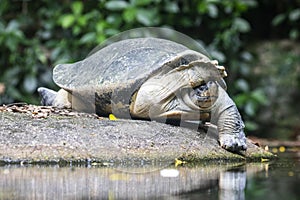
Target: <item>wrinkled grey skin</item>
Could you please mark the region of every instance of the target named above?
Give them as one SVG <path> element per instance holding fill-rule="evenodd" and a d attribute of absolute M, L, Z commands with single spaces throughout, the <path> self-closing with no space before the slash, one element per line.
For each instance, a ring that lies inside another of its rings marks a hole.
<path fill-rule="evenodd" d="M 237 152 L 241 150 L 246 150 L 247 148 L 246 144 L 246 140 L 244 132 L 244 124 L 240 114 L 235 104 L 232 99 L 231 99 L 223 88 L 219 87 L 219 96 L 214 106 L 211 111 L 212 115 L 211 122 L 212 123 L 217 125 L 217 129 L 219 133 L 219 139 L 220 145 L 224 148 L 228 150 Z"/>
<path fill-rule="evenodd" d="M 220 145 L 227 150 L 235 152 L 246 150 L 246 140 L 244 132 L 244 124 L 235 104 L 226 92 L 226 85 L 222 77 L 226 75 L 224 69 L 215 62 L 200 53 L 190 50 L 184 46 L 170 41 L 153 38 L 141 38 L 130 40 L 124 40 L 108 46 L 82 61 L 72 64 L 55 66 L 53 79 L 62 89 L 57 92 L 42 87 L 38 89 L 42 99 L 42 104 L 60 107 L 67 107 L 92 112 L 105 116 L 112 113 L 118 117 L 148 119 L 176 119 L 209 121 L 211 125 L 216 127 L 218 132 Z"/>

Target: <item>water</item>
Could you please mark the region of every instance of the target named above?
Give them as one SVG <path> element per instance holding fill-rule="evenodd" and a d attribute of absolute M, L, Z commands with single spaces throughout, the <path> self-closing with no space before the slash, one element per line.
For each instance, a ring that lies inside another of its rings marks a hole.
<path fill-rule="evenodd" d="M 227 199 L 284 199 L 293 200 L 300 199 L 300 152 L 291 152 L 287 153 L 280 153 L 278 160 L 270 162 L 266 161 L 259 163 L 204 163 L 192 166 L 187 163 L 185 166 L 165 165 L 158 166 L 146 165 L 129 167 L 121 166 L 98 166 L 93 164 L 86 166 L 60 166 L 56 165 L 46 166 L 42 165 L 38 166 L 22 165 L 6 165 L 0 167 L 0 199 Z"/>

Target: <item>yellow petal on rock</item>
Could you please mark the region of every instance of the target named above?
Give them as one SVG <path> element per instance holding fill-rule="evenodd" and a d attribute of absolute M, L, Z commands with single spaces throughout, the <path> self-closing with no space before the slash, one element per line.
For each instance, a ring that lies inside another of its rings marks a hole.
<path fill-rule="evenodd" d="M 268 162 L 269 160 L 270 159 L 262 158 L 261 157 L 261 162 Z"/>
<path fill-rule="evenodd" d="M 180 165 L 185 164 L 187 162 L 177 159 L 175 159 L 175 167 L 179 166 Z"/>
<path fill-rule="evenodd" d="M 112 120 L 117 120 L 117 119 L 113 114 L 109 114 L 109 119 Z"/>

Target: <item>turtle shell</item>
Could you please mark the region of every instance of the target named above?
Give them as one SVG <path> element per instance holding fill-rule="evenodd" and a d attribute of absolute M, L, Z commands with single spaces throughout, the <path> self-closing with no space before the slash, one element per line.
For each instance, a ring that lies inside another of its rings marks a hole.
<path fill-rule="evenodd" d="M 109 86 L 113 87 L 119 84 L 127 85 L 130 82 L 139 80 L 149 76 L 162 67 L 166 63 L 174 61 L 175 58 L 179 59 L 177 64 L 188 64 L 190 61 L 202 59 L 210 60 L 202 54 L 190 51 L 190 57 L 178 58 L 182 52 L 189 50 L 188 48 L 180 44 L 168 40 L 155 38 L 138 38 L 136 39 L 128 39 L 114 43 L 100 50 L 83 60 L 72 64 L 60 64 L 55 67 L 53 73 L 54 82 L 59 86 L 70 91 L 80 88 L 99 87 Z"/>
<path fill-rule="evenodd" d="M 131 117 L 128 110 L 132 95 L 147 79 L 157 73 L 159 73 L 166 67 L 173 69 L 196 60 L 211 61 L 208 57 L 198 52 L 191 50 L 185 46 L 169 40 L 156 38 L 133 38 L 119 41 L 111 44 L 99 50 L 83 60 L 72 64 L 62 64 L 58 65 L 54 68 L 53 75 L 54 82 L 59 86 L 73 94 L 72 104 L 74 109 L 81 110 L 81 108 L 76 108 L 74 102 L 78 101 L 77 105 L 84 105 L 84 107 L 90 107 L 93 105 L 91 112 L 95 112 L 101 115 L 105 115 L 112 113 L 126 117 Z"/>

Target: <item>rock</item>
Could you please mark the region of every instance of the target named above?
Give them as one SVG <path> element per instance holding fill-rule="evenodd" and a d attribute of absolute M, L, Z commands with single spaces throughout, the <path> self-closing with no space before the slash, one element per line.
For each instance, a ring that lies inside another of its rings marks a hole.
<path fill-rule="evenodd" d="M 220 147 L 216 138 L 207 134 L 203 131 L 198 132 L 188 128 L 174 126 L 153 121 L 129 120 L 120 119 L 116 120 L 110 120 L 106 118 L 100 118 L 92 114 L 79 113 L 68 110 L 59 110 L 51 107 L 47 107 L 27 105 L 22 106 L 0 107 L 0 162 L 5 163 L 17 163 L 21 162 L 36 163 L 69 162 L 94 162 L 102 164 L 109 163 L 124 163 L 159 162 L 172 163 L 176 160 L 190 163 L 204 161 L 248 161 L 275 158 L 275 156 L 250 142 L 249 139 L 247 142 L 248 148 L 245 155 L 240 155 L 229 152 Z"/>

